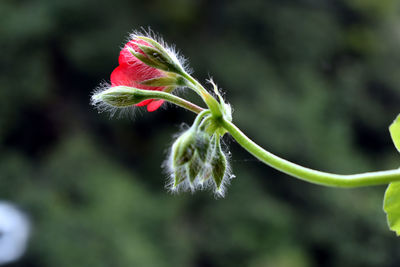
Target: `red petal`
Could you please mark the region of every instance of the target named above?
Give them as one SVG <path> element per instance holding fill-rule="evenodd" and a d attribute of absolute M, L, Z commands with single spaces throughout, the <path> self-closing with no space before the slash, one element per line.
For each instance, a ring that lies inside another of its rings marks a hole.
<path fill-rule="evenodd" d="M 132 48 L 134 51 L 142 53 L 144 55 L 143 51 L 136 45 L 139 44 L 148 46 L 152 46 L 146 42 L 142 40 L 135 40 L 135 39 L 128 42 L 121 51 L 119 57 L 119 64 L 134 64 L 134 63 L 139 61 L 140 62 L 128 49 L 128 47 Z"/>
<path fill-rule="evenodd" d="M 152 112 L 158 109 L 164 102 L 164 100 L 157 100 L 153 101 L 149 104 L 147 106 L 147 110 L 150 112 Z"/>
<path fill-rule="evenodd" d="M 149 99 L 145 100 L 140 102 L 141 103 L 136 104 L 136 106 L 145 106 L 152 102 L 154 99 Z"/>
<path fill-rule="evenodd" d="M 126 71 L 126 67 L 125 67 L 122 65 L 121 65 L 114 69 L 114 70 L 111 74 L 110 78 L 112 87 L 113 86 L 117 86 L 122 85 L 129 86 L 133 86 L 135 83 L 131 78 L 129 75 L 129 72 Z"/>
<path fill-rule="evenodd" d="M 140 89 L 153 90 L 161 91 L 165 89 L 165 87 L 156 87 L 148 86 L 140 84 L 141 82 L 146 80 L 163 76 L 164 74 L 156 69 L 141 65 L 144 63 L 140 64 L 133 65 L 123 64 L 118 66 L 112 73 L 110 78 L 111 80 L 111 85 L 114 86 L 122 85 L 135 87 Z"/>
<path fill-rule="evenodd" d="M 112 86 L 121 86 L 119 85 L 135 87 L 141 89 L 162 91 L 166 89 L 166 87 L 154 87 L 143 85 L 142 86 L 141 82 L 149 79 L 165 76 L 164 72 L 158 70 L 145 64 L 132 55 L 128 48 L 129 47 L 140 53 L 144 54 L 136 44 L 140 44 L 150 46 L 152 46 L 146 42 L 141 40 L 134 40 L 129 41 L 121 51 L 119 57 L 119 66 L 115 68 L 110 77 Z M 135 105 L 138 106 L 147 106 L 147 110 L 150 112 L 157 110 L 162 104 L 164 100 L 147 99 Z"/>
<path fill-rule="evenodd" d="M 132 80 L 134 80 L 138 83 L 145 80 L 158 77 L 165 76 L 164 73 L 154 68 L 149 66 L 142 62 L 134 56 L 131 53 L 128 49 L 129 47 L 138 52 L 144 54 L 142 50 L 136 44 L 143 44 L 141 45 L 152 46 L 146 42 L 142 40 L 138 40 L 134 39 L 134 40 L 129 41 L 121 51 L 119 57 L 119 64 L 127 67 L 126 71 L 128 71 L 130 76 Z M 141 89 L 147 89 L 146 87 Z"/>

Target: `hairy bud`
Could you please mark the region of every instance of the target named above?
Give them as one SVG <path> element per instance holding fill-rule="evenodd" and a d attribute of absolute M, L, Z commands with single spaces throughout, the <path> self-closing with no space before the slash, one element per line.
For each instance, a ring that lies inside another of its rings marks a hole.
<path fill-rule="evenodd" d="M 175 188 L 183 182 L 187 182 L 190 187 L 193 187 L 193 183 L 200 172 L 204 164 L 204 146 L 208 147 L 208 144 L 204 143 L 207 139 L 209 143 L 209 138 L 203 138 L 204 135 L 207 135 L 203 132 L 197 132 L 195 129 L 191 128 L 183 133 L 175 142 L 172 147 L 171 152 L 171 165 L 173 172 L 174 180 L 173 187 Z"/>
<path fill-rule="evenodd" d="M 147 91 L 138 89 L 133 87 L 121 86 L 114 86 L 107 89 L 94 94 L 92 97 L 92 104 L 97 105 L 103 103 L 117 108 L 128 107 L 139 103 L 149 98 Z"/>
<path fill-rule="evenodd" d="M 133 39 L 140 40 L 146 44 L 137 42 L 138 49 L 136 50 L 130 47 L 129 52 L 142 62 L 151 67 L 168 72 L 171 72 L 180 74 L 183 72 L 183 68 L 180 63 L 176 56 L 159 43 L 152 38 L 145 36 L 136 35 Z"/>
<path fill-rule="evenodd" d="M 215 193 L 219 196 L 224 196 L 224 186 L 231 177 L 228 171 L 230 171 L 227 158 L 221 147 L 220 141 L 220 137 L 217 133 L 212 136 L 198 127 L 194 124 L 192 127 L 179 136 L 172 146 L 170 155 L 166 165 L 170 174 L 171 180 L 168 187 L 174 192 L 182 190 L 183 191 L 188 190 L 193 191 L 197 189 L 214 188 Z"/>
<path fill-rule="evenodd" d="M 227 168 L 227 161 L 226 157 L 221 148 L 219 140 L 219 136 L 218 138 L 215 142 L 215 144 L 211 158 L 210 162 L 212 171 L 212 177 L 215 183 L 217 192 L 221 190 L 221 186 L 223 182 L 223 180 L 226 176 Z"/>

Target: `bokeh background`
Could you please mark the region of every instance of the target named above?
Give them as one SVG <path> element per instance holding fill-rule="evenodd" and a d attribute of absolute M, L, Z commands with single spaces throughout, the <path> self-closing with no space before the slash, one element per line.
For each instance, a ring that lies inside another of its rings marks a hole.
<path fill-rule="evenodd" d="M 194 117 L 191 113 L 171 106 L 153 113 L 142 112 L 134 118 L 110 119 L 107 114 L 98 114 L 89 103 L 90 93 L 102 81 L 107 81 L 111 72 L 117 65 L 118 53 L 130 31 L 148 26 L 160 33 L 188 57 L 196 78 L 203 82 L 211 76 L 226 93 L 226 98 L 234 106 L 234 122 L 256 141 L 278 155 L 309 167 L 345 174 L 399 167 L 400 158 L 391 142 L 387 128 L 400 110 L 400 2 L 395 0 L 269 0 L 227 1 L 197 0 L 156 0 L 142 1 L 120 0 L 1 0 L 0 8 L 0 199 L 15 203 L 29 215 L 34 227 L 28 249 L 22 259 L 6 266 L 46 267 L 95 266 L 202 266 L 217 267 L 226 266 L 275 267 L 300 266 L 400 266 L 400 239 L 388 230 L 381 204 L 385 187 L 350 189 L 326 188 L 305 183 L 282 174 L 260 163 L 229 138 L 225 140 L 232 152 L 232 168 L 236 175 L 225 198 L 216 200 L 211 192 L 171 195 L 164 190 L 165 178 L 161 166 L 173 137 L 183 122 L 190 124 Z M 187 92 L 186 96 L 201 104 L 197 97 Z"/>

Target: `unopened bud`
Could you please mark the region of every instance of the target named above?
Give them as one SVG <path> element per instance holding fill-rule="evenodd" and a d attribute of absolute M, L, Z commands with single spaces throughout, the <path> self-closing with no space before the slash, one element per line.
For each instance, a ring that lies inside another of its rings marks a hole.
<path fill-rule="evenodd" d="M 133 87 L 121 86 L 114 86 L 116 87 L 111 87 L 92 96 L 92 100 L 94 104 L 101 102 L 103 102 L 114 107 L 127 107 L 139 103 L 144 100 L 150 98 L 143 94 L 143 90 L 140 90 Z"/>
<path fill-rule="evenodd" d="M 137 45 L 140 51 L 136 51 L 130 47 L 129 50 L 133 55 L 144 63 L 151 67 L 152 67 L 168 72 L 178 73 L 179 74 L 183 72 L 183 68 L 178 59 L 174 55 L 170 55 L 170 52 L 166 49 L 160 44 L 151 38 L 143 36 L 136 36 L 135 38 L 139 40 L 145 41 L 148 45 L 137 43 Z"/>
<path fill-rule="evenodd" d="M 219 142 L 220 141 L 216 142 L 215 148 L 211 157 L 211 159 L 212 177 L 215 183 L 217 190 L 217 191 L 221 189 L 221 187 L 223 180 L 226 175 L 227 167 L 227 159 L 220 146 Z"/>
<path fill-rule="evenodd" d="M 177 167 L 181 166 L 191 160 L 195 151 L 195 132 L 190 129 L 180 136 L 175 142 L 173 146 L 172 151 L 173 163 L 175 167 Z"/>
<path fill-rule="evenodd" d="M 188 178 L 189 172 L 188 166 L 186 164 L 191 161 L 193 156 L 195 153 L 195 131 L 191 129 L 183 133 L 175 142 L 172 147 L 171 154 L 172 163 L 172 168 L 174 175 L 174 187 L 178 186 L 179 184 L 183 182 Z"/>
<path fill-rule="evenodd" d="M 170 156 L 167 165 L 171 175 L 171 180 L 170 185 L 172 191 L 187 190 L 193 191 L 198 188 L 203 189 L 210 187 L 214 189 L 217 196 L 222 197 L 224 194 L 224 185 L 226 185 L 231 177 L 229 174 L 230 170 L 227 158 L 221 147 L 220 139 L 221 137 L 217 132 L 211 136 L 203 127 L 201 113 L 196 119 L 192 127 L 181 135 L 175 142 L 172 147 Z"/>
<path fill-rule="evenodd" d="M 199 180 L 202 180 L 202 176 L 204 168 L 209 152 L 210 142 L 211 142 L 210 137 L 207 133 L 203 132 L 192 127 L 181 135 L 172 146 L 170 158 L 170 168 L 174 178 L 173 187 L 175 187 L 185 181 L 193 189 L 196 185 L 196 178 L 199 177 Z"/>

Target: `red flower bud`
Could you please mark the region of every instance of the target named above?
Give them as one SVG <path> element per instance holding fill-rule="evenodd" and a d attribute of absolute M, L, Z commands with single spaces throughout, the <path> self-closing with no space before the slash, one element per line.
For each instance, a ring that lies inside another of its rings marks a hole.
<path fill-rule="evenodd" d="M 148 43 L 139 39 L 133 39 L 127 43 L 120 53 L 119 60 L 119 66 L 115 68 L 111 75 L 111 86 L 127 86 L 141 89 L 163 91 L 170 89 L 172 87 L 164 86 L 152 86 L 141 84 L 145 81 L 151 79 L 165 77 L 169 75 L 166 72 L 147 65 L 134 56 L 129 49 L 131 49 L 144 55 L 143 51 L 138 46 L 138 44 L 153 47 Z M 147 106 L 147 110 L 151 112 L 156 110 L 163 104 L 164 100 L 147 99 L 135 105 L 138 106 Z"/>

